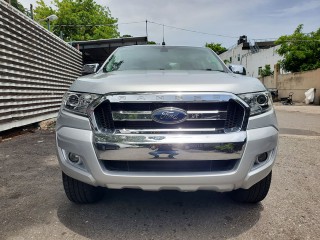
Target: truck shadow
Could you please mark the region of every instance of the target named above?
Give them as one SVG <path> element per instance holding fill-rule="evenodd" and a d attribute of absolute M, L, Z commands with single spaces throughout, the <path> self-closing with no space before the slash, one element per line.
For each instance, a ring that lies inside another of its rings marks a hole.
<path fill-rule="evenodd" d="M 208 191 L 201 191 L 189 193 L 184 193 L 175 191 L 146 192 L 138 190 L 131 190 L 108 190 L 105 199 L 97 204 L 87 205 L 78 205 L 70 203 L 60 202 L 57 213 L 59 219 L 61 223 L 71 230 L 85 237 L 92 239 L 201 239 L 226 239 L 237 236 L 253 227 L 258 221 L 263 210 L 263 204 L 252 205 L 250 204 L 238 204 L 229 199 L 227 195 Z"/>

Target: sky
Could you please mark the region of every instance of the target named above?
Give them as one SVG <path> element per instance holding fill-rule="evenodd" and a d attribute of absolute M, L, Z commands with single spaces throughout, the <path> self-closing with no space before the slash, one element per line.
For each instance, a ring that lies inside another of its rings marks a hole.
<path fill-rule="evenodd" d="M 146 19 L 148 22 L 148 40 L 162 43 L 163 33 L 163 24 L 165 25 L 164 30 L 164 37 L 167 45 L 180 45 L 203 46 L 208 42 L 221 43 L 223 46 L 228 48 L 236 44 L 239 36 L 246 35 L 251 42 L 257 39 L 268 39 L 277 38 L 283 35 L 291 34 L 299 24 L 304 24 L 303 32 L 307 33 L 312 31 L 316 31 L 320 26 L 320 0 L 248 0 L 244 1 L 234 0 L 162 0 L 158 1 L 142 0 L 95 0 L 99 4 L 108 7 L 111 12 L 111 16 L 118 19 L 118 29 L 121 35 L 128 34 L 134 36 L 146 36 Z M 36 0 L 18 0 L 27 8 L 31 2 L 36 7 Z M 203 33 L 198 33 L 179 30 L 171 27 L 181 28 Z M 50 0 L 45 0 L 46 3 L 50 4 Z M 137 22 L 139 23 L 125 24 L 131 22 Z M 152 22 L 159 23 L 160 25 L 150 23 Z"/>

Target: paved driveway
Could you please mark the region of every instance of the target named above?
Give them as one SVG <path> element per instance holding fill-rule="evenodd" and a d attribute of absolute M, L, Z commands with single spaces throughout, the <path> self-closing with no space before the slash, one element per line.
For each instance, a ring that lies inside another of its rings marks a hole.
<path fill-rule="evenodd" d="M 259 205 L 247 205 L 235 203 L 224 194 L 205 191 L 190 193 L 183 193 L 174 191 L 146 192 L 135 190 L 109 190 L 102 202 L 92 205 L 76 205 L 69 202 L 64 194 L 54 147 L 54 133 L 49 131 L 39 131 L 22 135 L 0 143 L 0 239 L 137 239 L 319 239 L 320 233 L 320 173 L 320 156 L 318 151 L 320 147 L 320 115 L 300 112 L 289 112 L 280 108 L 278 115 L 282 133 L 280 137 L 280 149 L 273 173 L 273 180 L 268 197 Z"/>

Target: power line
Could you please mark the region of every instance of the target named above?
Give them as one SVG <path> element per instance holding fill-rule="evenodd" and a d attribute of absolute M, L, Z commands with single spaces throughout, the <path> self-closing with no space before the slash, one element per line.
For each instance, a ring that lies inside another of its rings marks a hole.
<path fill-rule="evenodd" d="M 320 41 L 320 39 L 304 40 L 294 39 L 290 39 L 292 40 L 281 40 L 281 42 L 309 42 Z M 270 41 L 275 41 L 279 39 L 280 38 L 270 38 L 266 39 L 251 39 L 254 40 L 256 42 L 263 41 L 272 40 Z"/>
<path fill-rule="evenodd" d="M 172 26 L 159 23 L 151 21 L 148 21 L 148 22 L 156 25 L 163 26 L 169 28 L 185 31 L 190 32 L 201 34 L 208 35 L 223 37 L 230 38 L 240 38 L 237 36 L 238 37 L 225 35 L 217 34 L 216 34 L 204 32 L 188 29 Z"/>
<path fill-rule="evenodd" d="M 135 21 L 137 22 L 132 22 L 118 23 L 102 24 L 66 24 L 56 25 L 54 26 L 69 27 L 93 27 L 110 26 L 121 25 L 130 24 L 145 23 L 145 21 Z"/>
<path fill-rule="evenodd" d="M 146 25 L 146 33 L 148 36 L 148 32 L 147 23 L 149 23 L 161 26 L 164 28 L 165 27 L 174 29 L 184 31 L 201 34 L 205 35 L 209 35 L 222 37 L 231 38 L 237 38 L 239 37 L 225 35 L 217 34 L 210 33 L 204 32 L 188 29 L 172 26 L 155 22 L 146 20 L 145 21 L 141 21 L 122 23 L 103 24 L 66 24 L 56 25 L 54 26 L 61 27 L 93 27 L 110 26 L 119 25 L 130 24 L 145 23 Z"/>
<path fill-rule="evenodd" d="M 159 23 L 153 21 L 146 20 L 142 21 L 126 22 L 120 23 L 100 24 L 68 24 L 54 25 L 57 27 L 98 27 L 107 26 L 124 25 L 133 24 L 144 23 L 146 26 L 146 33 L 148 37 L 148 28 L 147 24 L 149 23 L 161 26 L 163 27 L 163 36 L 164 34 L 164 27 L 184 31 L 200 34 L 207 35 L 223 37 L 228 38 L 234 38 L 236 39 L 240 37 L 238 36 L 233 36 L 218 34 L 211 33 L 194 30 L 183 28 L 173 26 Z M 287 40 L 284 42 L 309 42 L 320 41 L 316 39 L 312 40 L 298 40 L 292 39 L 294 40 Z M 265 38 L 263 39 L 251 39 L 256 42 L 261 41 L 274 41 L 280 38 Z"/>

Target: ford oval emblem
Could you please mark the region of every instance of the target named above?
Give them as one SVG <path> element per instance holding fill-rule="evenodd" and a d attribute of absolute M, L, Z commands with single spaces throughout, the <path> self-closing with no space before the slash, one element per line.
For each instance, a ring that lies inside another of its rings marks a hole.
<path fill-rule="evenodd" d="M 170 107 L 163 107 L 165 108 L 160 108 L 153 111 L 151 115 L 153 121 L 164 124 L 176 124 L 185 121 L 188 115 L 186 111 L 182 109 Z"/>

